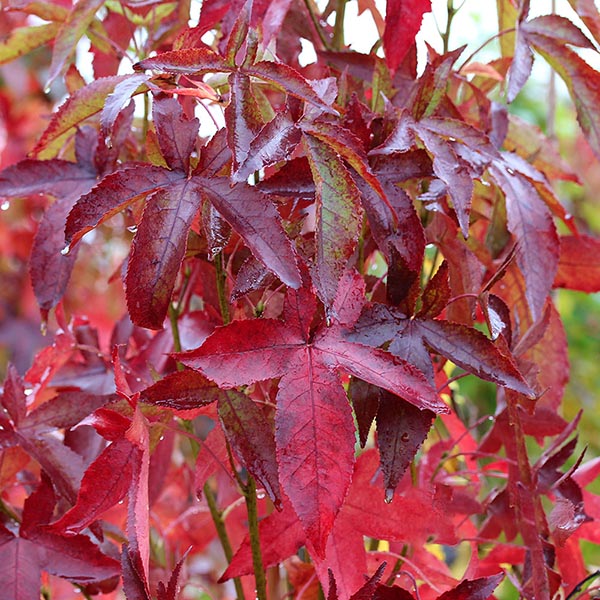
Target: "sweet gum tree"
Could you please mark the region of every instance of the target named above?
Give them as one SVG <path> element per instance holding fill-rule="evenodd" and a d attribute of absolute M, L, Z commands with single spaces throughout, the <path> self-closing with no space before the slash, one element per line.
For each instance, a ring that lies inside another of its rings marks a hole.
<path fill-rule="evenodd" d="M 600 44 L 600 16 L 593 0 L 569 0 L 584 26 L 556 14 L 530 17 L 528 0 L 497 0 L 499 55 L 489 63 L 448 43 L 456 6 L 449 0 L 442 55 L 428 47 L 426 63 L 417 75 L 415 38 L 431 0 L 388 0 L 384 18 L 373 1 L 358 0 L 359 11 L 370 13 L 381 38 L 368 55 L 355 52 L 345 45 L 345 0 L 205 0 L 192 21 L 190 1 L 134 0 L 5 0 L 0 24 L 1 196 L 2 301 L 0 333 L 7 361 L 0 410 L 0 583 L 3 598 L 26 600 L 72 598 L 79 594 L 134 600 L 190 598 L 377 600 L 589 597 L 597 573 L 586 561 L 581 541 L 599 542 L 600 498 L 586 489 L 600 469 L 576 448 L 579 417 L 568 423 L 560 412 L 569 370 L 565 332 L 553 301 L 554 287 L 593 292 L 600 290 L 600 244 L 583 220 L 570 215 L 558 183 L 580 181 L 553 138 L 514 114 L 512 104 L 529 78 L 534 59 L 546 61 L 567 86 L 586 146 L 600 159 L 600 75 L 579 54 Z M 80 73 L 74 58 L 80 39 L 90 40 L 91 75 Z M 66 97 L 53 112 L 43 86 L 64 87 Z M 311 43 L 317 58 L 305 67 L 299 61 L 302 44 Z M 29 284 L 49 334 L 41 340 Z"/>

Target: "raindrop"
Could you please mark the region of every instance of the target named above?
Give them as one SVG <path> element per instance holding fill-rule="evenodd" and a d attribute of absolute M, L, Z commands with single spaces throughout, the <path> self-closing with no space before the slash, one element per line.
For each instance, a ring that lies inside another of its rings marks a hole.
<path fill-rule="evenodd" d="M 40 326 L 40 331 L 42 335 L 42 336 L 46 336 L 48 328 L 47 324 L 47 320 L 44 318 L 41 323 Z"/>
<path fill-rule="evenodd" d="M 108 149 L 112 149 L 113 146 L 111 137 L 108 135 L 104 138 L 104 142 L 106 146 Z"/>
<path fill-rule="evenodd" d="M 127 226 L 127 230 L 132 233 L 136 233 L 138 228 L 137 225 Z"/>
<path fill-rule="evenodd" d="M 487 187 L 490 187 L 490 182 L 483 180 L 481 181 L 482 185 L 483 185 Z"/>
<path fill-rule="evenodd" d="M 257 495 L 257 499 L 264 499 L 266 495 L 265 495 L 264 491 L 259 491 L 261 492 L 257 492 L 256 497 Z"/>
<path fill-rule="evenodd" d="M 404 442 L 408 442 L 410 438 L 409 434 L 405 432 L 401 436 L 401 440 Z"/>
<path fill-rule="evenodd" d="M 455 142 L 456 140 L 457 139 L 451 136 L 449 136 L 448 140 L 452 142 Z"/>
<path fill-rule="evenodd" d="M 0 204 L 0 210 L 5 211 L 7 211 L 10 207 L 10 203 L 7 199 Z"/>
<path fill-rule="evenodd" d="M 164 434 L 163 436 L 162 434 L 159 439 L 159 441 L 163 441 L 165 438 Z"/>
<path fill-rule="evenodd" d="M 394 495 L 394 489 L 392 488 L 387 488 L 385 491 L 385 499 L 384 499 L 387 504 L 391 503 Z"/>
<path fill-rule="evenodd" d="M 44 87 L 44 94 L 49 94 L 51 91 L 51 86 L 52 85 L 48 84 Z"/>
<path fill-rule="evenodd" d="M 68 244 L 60 251 L 61 255 L 66 256 L 70 254 L 71 248 L 70 244 Z"/>
<path fill-rule="evenodd" d="M 29 396 L 33 393 L 33 389 L 29 388 L 26 388 L 24 391 L 25 396 Z"/>
<path fill-rule="evenodd" d="M 573 215 L 569 213 L 566 213 L 564 218 L 567 222 L 568 221 L 573 219 Z"/>
<path fill-rule="evenodd" d="M 124 504 L 124 500 L 120 500 L 118 503 L 119 505 L 123 505 Z"/>
<path fill-rule="evenodd" d="M 511 175 L 515 175 L 515 171 L 512 168 L 508 167 L 506 168 L 507 172 Z"/>

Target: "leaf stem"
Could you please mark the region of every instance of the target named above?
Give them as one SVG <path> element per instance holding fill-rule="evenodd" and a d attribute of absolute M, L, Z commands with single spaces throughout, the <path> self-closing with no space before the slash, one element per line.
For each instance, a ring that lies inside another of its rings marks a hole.
<path fill-rule="evenodd" d="M 346 0 L 336 0 L 336 15 L 334 27 L 333 45 L 336 50 L 339 51 L 343 50 L 345 44 L 344 39 L 344 25 L 346 4 Z"/>
<path fill-rule="evenodd" d="M 233 555 L 231 544 L 226 530 L 222 512 L 218 509 L 215 496 L 207 481 L 203 487 L 203 493 L 205 497 L 222 547 L 228 564 L 231 562 Z M 233 580 L 238 600 L 245 600 L 242 584 L 240 579 L 236 577 Z"/>
<path fill-rule="evenodd" d="M 253 477 L 249 474 L 247 483 L 243 491 L 245 497 L 248 517 L 248 526 L 252 557 L 256 588 L 256 596 L 257 600 L 267 600 L 266 583 L 266 576 L 262 558 L 258 525 L 258 515 L 256 489 L 256 483 Z"/>
<path fill-rule="evenodd" d="M 453 0 L 447 0 L 447 21 L 446 30 L 441 34 L 443 45 L 443 54 L 448 53 L 449 49 L 449 41 L 452 21 L 454 17 L 458 11 L 454 6 Z"/>
<path fill-rule="evenodd" d="M 225 288 L 226 284 L 226 273 L 223 267 L 223 256 L 221 251 L 214 256 L 214 261 L 216 272 L 216 284 L 219 302 L 219 306 L 223 322 L 224 325 L 230 323 L 231 319 L 228 300 L 226 296 L 226 292 Z"/>
<path fill-rule="evenodd" d="M 498 32 L 489 38 L 474 50 L 462 63 L 459 68 L 456 69 L 457 72 L 460 72 L 478 53 L 490 43 L 496 39 L 500 38 L 504 35 L 515 32 L 515 28 L 513 26 L 512 28 L 508 28 Z"/>
<path fill-rule="evenodd" d="M 308 11 L 314 27 L 321 42 L 326 50 L 331 50 L 331 46 L 324 33 L 318 19 L 310 0 L 304 0 L 305 5 Z"/>
<path fill-rule="evenodd" d="M 178 311 L 174 307 L 173 303 L 171 302 L 168 309 L 168 313 L 173 339 L 173 345 L 175 352 L 181 352 L 182 348 L 181 340 L 178 325 Z M 185 369 L 184 365 L 178 361 L 176 363 L 176 367 L 179 372 Z"/>

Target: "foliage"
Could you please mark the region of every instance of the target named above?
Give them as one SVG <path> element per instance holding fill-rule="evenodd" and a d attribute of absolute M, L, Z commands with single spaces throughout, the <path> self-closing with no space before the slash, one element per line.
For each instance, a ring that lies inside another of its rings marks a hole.
<path fill-rule="evenodd" d="M 600 76 L 577 52 L 599 43 L 600 15 L 592 2 L 571 0 L 587 31 L 560 15 L 529 17 L 529 1 L 497 0 L 501 56 L 486 65 L 448 47 L 455 7 L 450 0 L 442 55 L 429 48 L 423 72 L 417 75 L 415 39 L 429 0 L 388 0 L 384 19 L 373 2 L 359 1 L 359 10 L 371 14 L 382 38 L 369 54 L 355 53 L 344 44 L 344 0 L 320 8 L 313 0 L 202 2 L 198 21 L 189 24 L 190 2 L 82 0 L 76 3 L 8 0 L 0 56 L 5 87 L 0 88 L 1 125 L 6 131 L 0 176 L 3 296 L 0 335 L 10 360 L 2 390 L 0 420 L 0 583 L 12 599 L 72 598 L 72 584 L 86 596 L 171 600 L 205 592 L 211 597 L 368 599 L 484 599 L 510 584 L 521 598 L 583 597 L 595 574 L 581 552 L 580 540 L 598 542 L 599 497 L 587 489 L 600 465 L 575 452 L 581 413 L 569 422 L 560 413 L 568 373 L 567 337 L 552 298 L 557 287 L 592 293 L 600 290 L 600 243 L 581 218 L 572 218 L 557 193 L 559 182 L 579 183 L 579 172 L 560 156 L 554 141 L 510 111 L 530 75 L 535 52 L 565 81 L 594 163 L 600 156 Z M 51 110 L 35 76 L 46 69 L 42 85 L 64 83 L 67 97 L 45 122 L 35 114 Z M 93 77 L 80 74 L 74 58 L 80 39 L 90 39 Z M 49 339 L 40 340 L 28 287 L 28 276 Z M 317 59 L 306 67 L 300 64 L 301 41 L 313 44 Z M 9 69 L 29 82 L 18 90 Z"/>

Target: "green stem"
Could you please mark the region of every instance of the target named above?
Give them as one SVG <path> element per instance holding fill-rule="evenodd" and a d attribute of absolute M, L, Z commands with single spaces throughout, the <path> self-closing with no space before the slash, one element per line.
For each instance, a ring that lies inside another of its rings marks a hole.
<path fill-rule="evenodd" d="M 222 252 L 218 252 L 215 256 L 214 261 L 216 272 L 216 283 L 220 310 L 223 322 L 226 326 L 231 320 L 228 299 L 227 299 L 225 287 L 226 287 L 226 273 L 223 267 L 223 259 Z"/>
<path fill-rule="evenodd" d="M 453 0 L 447 0 L 447 23 L 445 32 L 442 33 L 443 49 L 443 54 L 448 53 L 449 49 L 449 41 L 451 29 L 452 20 L 456 14 L 457 10 L 454 6 Z"/>
<path fill-rule="evenodd" d="M 345 47 L 344 38 L 344 25 L 346 4 L 346 0 L 336 0 L 336 15 L 334 27 L 333 45 L 336 50 L 341 51 Z"/>
<path fill-rule="evenodd" d="M 228 563 L 231 562 L 233 555 L 231 544 L 229 540 L 222 514 L 217 505 L 215 496 L 207 481 L 203 488 L 203 493 L 205 497 L 223 550 Z M 240 579 L 236 577 L 233 581 L 238 600 L 245 600 L 242 584 Z"/>
<path fill-rule="evenodd" d="M 308 11 L 314 27 L 321 42 L 326 50 L 331 50 L 331 46 L 324 33 L 318 19 L 311 2 L 311 0 L 304 0 L 306 7 Z"/>
<path fill-rule="evenodd" d="M 227 561 L 230 563 L 233 556 L 231 544 L 226 530 L 222 512 L 218 508 L 214 494 L 207 481 L 203 487 L 203 494 L 206 499 L 213 522 Z M 178 327 L 177 318 L 177 312 L 171 303 L 169 309 L 169 315 L 174 341 L 174 348 L 176 352 L 180 352 L 182 348 Z M 234 585 L 237 596 L 237 600 L 245 600 L 242 584 L 240 578 L 234 578 Z M 196 460 L 199 452 L 200 446 L 198 442 L 194 439 L 190 438 L 190 443 L 194 460 Z M 181 419 L 181 426 L 188 432 L 193 433 L 192 428 L 192 422 Z M 184 368 L 178 362 L 177 369 Z"/>
<path fill-rule="evenodd" d="M 266 576 L 262 558 L 258 525 L 258 515 L 256 491 L 256 483 L 253 477 L 249 474 L 247 483 L 243 491 L 245 496 L 248 518 L 248 525 L 252 556 L 256 587 L 256 600 L 267 600 L 266 585 Z"/>
<path fill-rule="evenodd" d="M 181 340 L 179 332 L 178 323 L 178 311 L 174 307 L 173 303 L 170 302 L 168 312 L 172 332 L 173 340 L 173 345 L 175 352 L 181 352 L 182 348 Z M 176 366 L 177 370 L 181 371 L 185 369 L 184 365 L 177 360 Z"/>

